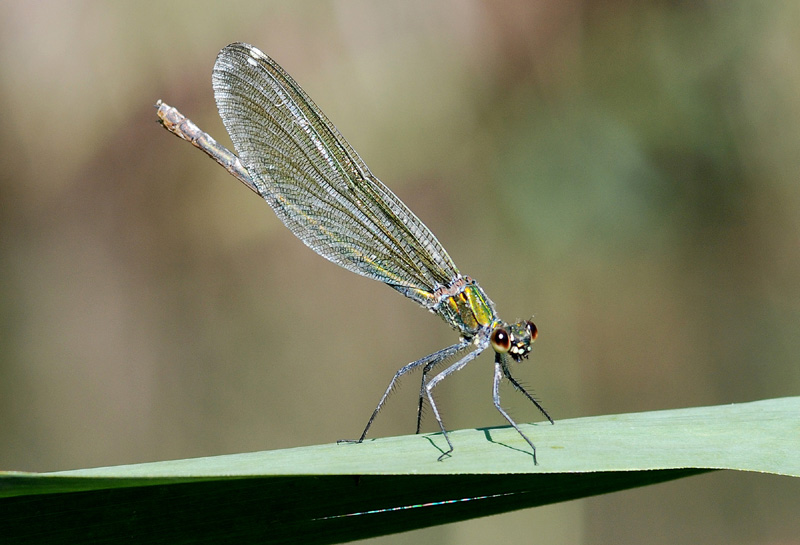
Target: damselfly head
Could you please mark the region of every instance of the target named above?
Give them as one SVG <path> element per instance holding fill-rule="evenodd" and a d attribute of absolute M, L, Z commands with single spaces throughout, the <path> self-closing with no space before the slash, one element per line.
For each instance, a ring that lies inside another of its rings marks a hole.
<path fill-rule="evenodd" d="M 538 334 L 538 331 L 534 323 L 530 321 L 523 321 L 515 324 L 502 324 L 495 328 L 491 334 L 490 339 L 493 349 L 498 353 L 502 354 L 509 353 L 514 360 L 518 362 L 527 357 L 531 349 L 531 345 L 535 340 Z"/>

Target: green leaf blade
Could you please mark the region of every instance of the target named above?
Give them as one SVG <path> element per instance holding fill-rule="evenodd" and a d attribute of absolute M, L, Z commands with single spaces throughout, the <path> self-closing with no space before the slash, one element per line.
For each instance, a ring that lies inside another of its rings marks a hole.
<path fill-rule="evenodd" d="M 287 542 L 334 543 L 403 531 L 657 483 L 717 469 L 729 469 L 800 476 L 800 397 L 741 404 L 585 418 L 525 426 L 524 431 L 535 440 L 540 465 L 535 466 L 526 444 L 512 428 L 493 428 L 453 431 L 451 437 L 456 449 L 450 458 L 437 462 L 443 442 L 439 434 L 373 439 L 362 444 L 322 445 L 273 451 L 41 474 L 0 472 L 0 533 L 24 543 L 72 542 L 113 543 L 129 538 L 142 542 L 189 543 L 283 543 Z"/>

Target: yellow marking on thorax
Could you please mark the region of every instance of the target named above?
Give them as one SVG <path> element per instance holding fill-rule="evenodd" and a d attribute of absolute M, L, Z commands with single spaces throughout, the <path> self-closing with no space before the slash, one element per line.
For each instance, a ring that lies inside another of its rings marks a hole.
<path fill-rule="evenodd" d="M 481 290 L 476 285 L 467 285 L 460 292 L 447 298 L 445 302 L 447 309 L 447 314 L 454 320 L 460 322 L 467 331 L 474 332 L 478 331 L 482 327 L 491 325 L 495 320 L 495 316 L 490 304 Z"/>

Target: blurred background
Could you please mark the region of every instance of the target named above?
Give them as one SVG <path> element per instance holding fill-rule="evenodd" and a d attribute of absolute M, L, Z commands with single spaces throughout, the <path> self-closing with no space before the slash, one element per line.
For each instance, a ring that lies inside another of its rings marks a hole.
<path fill-rule="evenodd" d="M 455 334 L 440 320 L 386 287 L 339 268 L 312 253 L 283 227 L 268 206 L 198 151 L 158 127 L 153 104 L 163 98 L 228 146 L 229 142 L 214 105 L 210 76 L 217 51 L 231 41 L 247 41 L 275 58 L 308 92 L 371 167 L 432 229 L 463 272 L 477 278 L 507 321 L 534 316 L 541 332 L 530 359 L 516 370 L 556 420 L 581 416 L 729 403 L 795 395 L 800 391 L 800 183 L 800 4 L 739 2 L 421 2 L 3 2 L 0 6 L 0 162 L 0 470 L 49 471 L 293 447 L 357 437 L 394 371 L 402 365 L 455 342 Z M 597 498 L 383 538 L 374 543 L 642 543 L 800 543 L 797 512 L 800 490 L 790 478 L 720 472 Z M 504 424 L 491 403 L 491 358 L 486 355 L 436 390 L 449 429 Z M 414 432 L 417 377 L 399 388 L 372 430 L 375 437 Z M 503 400 L 519 421 L 539 420 L 541 415 L 509 388 Z"/>

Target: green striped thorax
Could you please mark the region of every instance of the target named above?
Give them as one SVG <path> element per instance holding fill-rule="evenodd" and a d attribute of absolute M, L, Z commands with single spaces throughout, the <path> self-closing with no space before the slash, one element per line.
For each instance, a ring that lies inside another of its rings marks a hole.
<path fill-rule="evenodd" d="M 482 330 L 491 330 L 490 341 L 493 348 L 498 354 L 508 354 L 516 361 L 527 358 L 538 333 L 536 326 L 530 321 L 523 321 L 513 324 L 507 324 L 498 318 L 492 302 L 477 283 L 469 277 L 459 277 L 449 287 L 438 290 L 434 295 L 439 300 L 432 310 L 453 327 L 469 338 L 476 336 Z"/>

